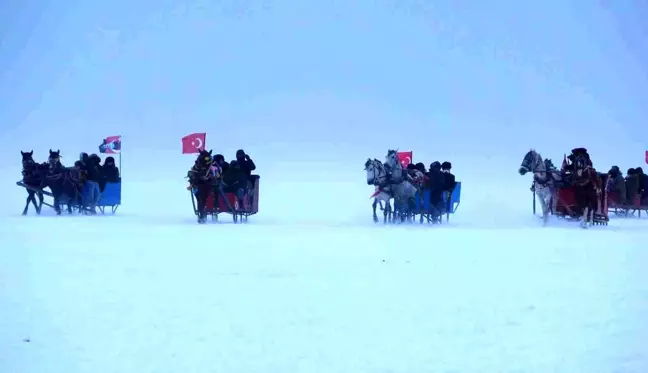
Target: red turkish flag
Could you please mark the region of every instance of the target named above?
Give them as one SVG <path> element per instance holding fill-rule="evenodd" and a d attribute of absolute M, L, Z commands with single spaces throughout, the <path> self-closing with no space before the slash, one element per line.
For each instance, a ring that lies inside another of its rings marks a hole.
<path fill-rule="evenodd" d="M 409 164 L 413 163 L 413 153 L 414 152 L 411 151 L 407 152 L 397 152 L 398 158 L 404 168 L 406 168 Z"/>
<path fill-rule="evenodd" d="M 206 133 L 193 133 L 182 138 L 182 154 L 193 154 L 200 153 L 200 151 L 205 150 L 206 137 Z"/>

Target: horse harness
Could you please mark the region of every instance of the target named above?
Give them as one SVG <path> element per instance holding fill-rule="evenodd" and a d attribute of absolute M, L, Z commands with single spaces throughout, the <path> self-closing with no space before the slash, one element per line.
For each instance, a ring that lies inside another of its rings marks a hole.
<path fill-rule="evenodd" d="M 214 175 L 212 173 L 210 166 L 205 166 L 196 164 L 196 166 L 194 166 L 190 172 L 193 175 L 190 178 L 193 184 L 194 183 L 200 181 L 204 182 L 208 181 L 212 179 Z"/>

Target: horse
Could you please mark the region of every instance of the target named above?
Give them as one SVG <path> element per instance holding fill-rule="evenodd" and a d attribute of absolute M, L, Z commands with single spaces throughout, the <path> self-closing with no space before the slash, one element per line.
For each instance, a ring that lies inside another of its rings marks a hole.
<path fill-rule="evenodd" d="M 22 159 L 22 182 L 28 187 L 26 188 L 28 195 L 22 215 L 27 215 L 30 202 L 32 203 L 36 211 L 36 213 L 40 215 L 44 199 L 43 193 L 40 189 L 42 181 L 42 174 L 39 170 L 39 164 L 36 163 L 33 158 L 33 149 L 29 152 L 25 152 L 21 151 Z M 39 200 L 37 205 L 36 198 L 37 196 Z"/>
<path fill-rule="evenodd" d="M 386 183 L 387 173 L 383 164 L 377 159 L 372 160 L 368 158 L 364 165 L 364 169 L 366 172 L 368 185 L 375 185 L 375 193 L 371 196 L 375 198 L 372 205 L 373 211 L 373 218 L 374 222 L 378 222 L 378 217 L 376 211 L 377 206 L 380 202 L 381 209 L 384 213 L 384 224 L 391 220 L 392 209 L 390 201 L 393 197 L 391 193 L 391 186 L 380 186 Z M 383 201 L 385 204 L 385 208 L 383 208 Z"/>
<path fill-rule="evenodd" d="M 202 150 L 198 155 L 194 165 L 188 173 L 187 177 L 188 177 L 191 189 L 195 191 L 197 201 L 198 219 L 198 223 L 203 224 L 206 222 L 206 205 L 208 197 L 213 191 L 213 183 L 215 176 L 211 167 L 213 162 L 212 151 Z"/>
<path fill-rule="evenodd" d="M 602 182 L 598 173 L 587 160 L 577 157 L 575 164 L 575 171 L 572 175 L 572 183 L 574 190 L 574 194 L 579 211 L 580 210 L 582 218 L 581 223 L 581 228 L 586 228 L 594 223 L 594 213 L 599 209 L 599 197 L 602 187 Z"/>
<path fill-rule="evenodd" d="M 398 157 L 398 151 L 396 150 L 389 149 L 386 156 L 385 168 L 387 172 L 387 183 L 392 186 L 391 190 L 395 200 L 395 210 L 403 221 L 411 217 L 410 213 L 415 204 L 416 194 L 418 190 L 409 175 L 403 167 Z"/>
<path fill-rule="evenodd" d="M 554 196 L 556 189 L 556 182 L 561 180 L 560 174 L 552 167 L 546 167 L 554 165 L 551 161 L 547 162 L 543 161 L 541 155 L 532 148 L 525 154 L 518 172 L 523 176 L 529 172 L 533 172 L 533 182 L 532 189 L 539 198 L 542 210 L 543 225 L 547 225 L 550 211 L 554 209 L 553 203 L 555 202 Z"/>
<path fill-rule="evenodd" d="M 82 181 L 82 171 L 78 169 L 64 167 L 60 160 L 60 149 L 55 152 L 50 149 L 47 163 L 43 165 L 47 168 L 43 170 L 44 174 L 42 178 L 41 188 L 50 187 L 54 201 L 54 208 L 58 216 L 61 215 L 61 204 L 67 204 L 67 213 L 72 214 L 72 205 L 83 206 L 82 195 L 83 184 Z"/>
<path fill-rule="evenodd" d="M 398 157 L 398 151 L 390 149 L 387 153 L 385 160 L 385 167 L 388 173 L 389 177 L 395 180 L 409 180 L 408 175 Z"/>

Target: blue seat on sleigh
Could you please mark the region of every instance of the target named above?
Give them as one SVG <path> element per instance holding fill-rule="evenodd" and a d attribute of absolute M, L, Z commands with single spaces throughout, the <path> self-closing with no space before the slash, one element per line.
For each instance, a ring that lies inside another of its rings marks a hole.
<path fill-rule="evenodd" d="M 102 193 L 97 206 L 102 213 L 105 213 L 105 208 L 110 208 L 110 211 L 114 214 L 119 206 L 121 205 L 121 181 L 115 183 L 107 183 L 103 192 Z"/>

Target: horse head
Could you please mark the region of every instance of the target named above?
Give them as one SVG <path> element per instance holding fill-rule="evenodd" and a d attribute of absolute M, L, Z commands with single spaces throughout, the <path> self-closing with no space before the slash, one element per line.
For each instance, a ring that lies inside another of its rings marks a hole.
<path fill-rule="evenodd" d="M 56 151 L 52 151 L 50 148 L 49 151 L 48 163 L 50 167 L 54 167 L 60 165 L 60 160 L 61 156 L 60 153 L 60 149 Z"/>
<path fill-rule="evenodd" d="M 364 169 L 362 170 L 368 170 L 371 165 L 372 167 L 372 160 L 369 158 L 367 158 L 366 162 L 364 164 Z"/>
<path fill-rule="evenodd" d="M 377 159 L 370 160 L 369 157 L 365 163 L 365 167 L 364 170 L 366 171 L 367 179 L 367 185 L 376 185 L 382 182 L 386 176 L 384 165 Z"/>
<path fill-rule="evenodd" d="M 212 154 L 213 150 L 202 150 L 198 155 L 196 160 L 196 164 L 201 167 L 204 168 L 210 167 L 213 162 L 213 158 Z"/>
<path fill-rule="evenodd" d="M 390 149 L 389 149 L 386 156 L 386 161 L 384 162 L 388 165 L 392 167 L 396 166 L 396 164 L 400 163 L 399 161 L 398 154 L 398 150 Z"/>
<path fill-rule="evenodd" d="M 524 175 L 528 172 L 538 172 L 537 168 L 543 163 L 541 156 L 534 149 L 530 149 L 525 155 L 523 159 L 520 167 L 518 171 L 520 175 Z"/>
<path fill-rule="evenodd" d="M 33 158 L 33 150 L 29 151 L 31 152 L 25 152 L 21 151 L 22 161 L 23 166 L 30 166 L 34 164 L 35 164 L 35 162 Z"/>

